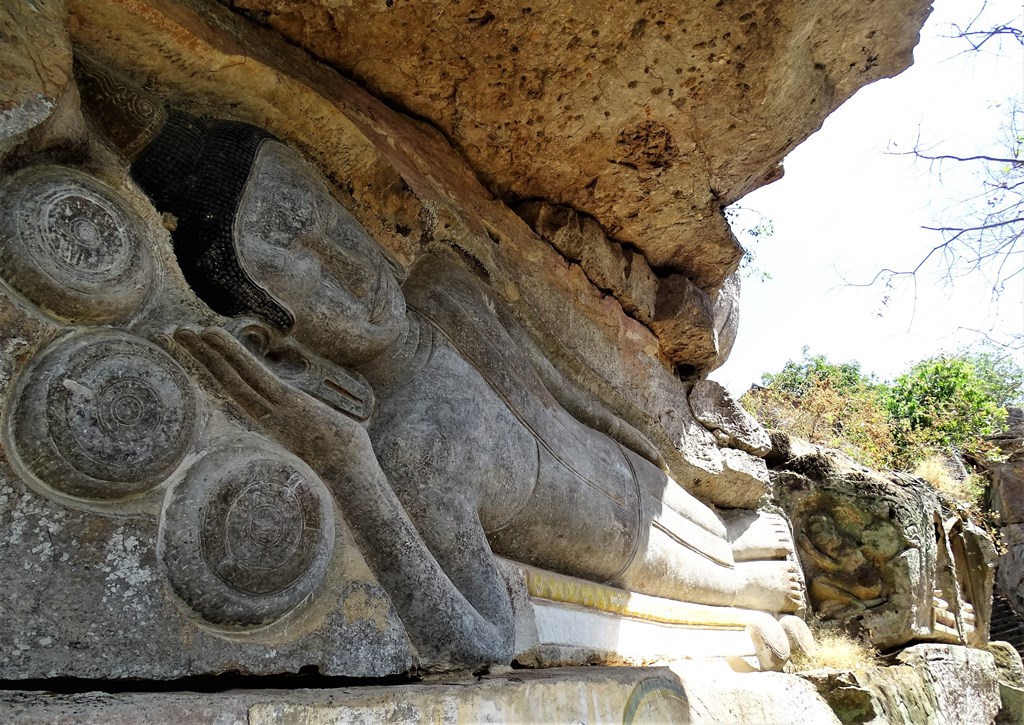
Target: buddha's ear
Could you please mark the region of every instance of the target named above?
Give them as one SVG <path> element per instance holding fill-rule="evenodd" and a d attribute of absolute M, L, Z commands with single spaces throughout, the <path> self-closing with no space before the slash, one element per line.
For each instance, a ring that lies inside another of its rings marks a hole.
<path fill-rule="evenodd" d="M 387 264 L 393 275 L 400 285 L 408 278 L 408 273 L 404 266 L 382 246 L 378 245 L 382 256 Z"/>
<path fill-rule="evenodd" d="M 237 339 L 251 352 L 260 357 L 266 356 L 269 350 L 279 344 L 282 336 L 281 331 L 262 320 L 250 317 L 233 318 L 225 325 L 225 329 Z"/>

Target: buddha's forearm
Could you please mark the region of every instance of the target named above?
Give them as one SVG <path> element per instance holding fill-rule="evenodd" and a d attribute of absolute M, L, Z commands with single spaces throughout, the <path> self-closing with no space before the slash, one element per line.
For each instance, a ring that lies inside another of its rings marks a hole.
<path fill-rule="evenodd" d="M 429 648 L 432 661 L 442 657 L 465 664 L 508 660 L 512 653 L 512 616 L 510 603 L 495 569 L 495 581 L 502 586 L 501 597 L 472 602 L 451 580 L 429 549 L 394 492 L 374 456 L 366 433 L 359 427 L 331 451 L 319 446 L 304 457 L 323 479 L 332 492 L 367 562 L 383 587 L 387 590 L 421 654 Z M 437 611 L 449 612 L 450 616 L 438 618 Z"/>

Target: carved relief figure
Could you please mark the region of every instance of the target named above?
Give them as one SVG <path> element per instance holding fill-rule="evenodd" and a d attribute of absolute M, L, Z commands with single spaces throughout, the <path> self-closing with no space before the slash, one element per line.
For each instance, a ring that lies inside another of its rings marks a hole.
<path fill-rule="evenodd" d="M 862 522 L 857 519 L 856 512 L 847 507 L 836 511 L 822 510 L 807 516 L 804 530 L 798 536 L 799 549 L 814 572 L 809 587 L 811 598 L 816 610 L 824 617 L 832 617 L 847 609 L 853 611 L 877 606 L 885 602 L 881 569 L 899 550 L 893 547 L 879 549 L 868 537 Z M 882 533 L 874 539 L 890 542 L 899 540 L 894 527 L 886 521 L 874 522 L 874 529 Z M 836 519 L 837 512 L 845 521 L 854 521 L 860 524 L 860 539 L 840 526 Z"/>
<path fill-rule="evenodd" d="M 389 594 L 422 660 L 435 667 L 509 661 L 513 644 L 512 606 L 493 554 L 561 573 L 667 598 L 774 612 L 795 611 L 801 604 L 801 585 L 786 527 L 766 526 L 763 535 L 732 531 L 720 516 L 666 476 L 643 436 L 609 414 L 591 410 L 586 424 L 573 414 L 572 388 L 551 365 L 525 352 L 531 343 L 498 298 L 455 256 L 423 256 L 403 282 L 404 270 L 382 250 L 297 153 L 258 127 L 230 121 L 208 121 L 141 103 L 118 110 L 126 89 L 92 94 L 92 116 L 115 130 L 108 135 L 131 160 L 131 175 L 171 227 L 176 259 L 191 289 L 214 311 L 232 320 L 221 327 L 178 326 L 167 348 L 215 395 L 225 398 L 257 428 L 297 457 L 243 440 L 206 454 L 170 487 L 160 516 L 160 555 L 175 593 L 196 615 L 218 626 L 243 629 L 275 621 L 313 594 L 331 556 L 334 504 L 380 584 Z M 103 330 L 102 345 L 130 347 L 147 367 L 136 376 L 194 420 L 193 401 L 176 362 L 140 339 Z M 145 489 L 181 461 L 193 443 L 192 430 L 167 425 L 145 476 L 124 484 Z M 87 336 L 42 357 L 41 367 L 110 358 Z M 149 425 L 146 385 L 123 390 L 113 419 Z M 63 400 L 76 391 L 41 384 L 21 396 Z M 145 256 L 123 274 L 152 274 Z M 28 467 L 34 461 L 27 434 L 19 436 Z M 74 496 L 92 484 L 68 479 Z M 77 244 L 87 247 L 91 231 L 82 226 Z M 133 281 L 136 306 L 148 287 Z M 619 432 L 615 441 L 592 425 Z"/>

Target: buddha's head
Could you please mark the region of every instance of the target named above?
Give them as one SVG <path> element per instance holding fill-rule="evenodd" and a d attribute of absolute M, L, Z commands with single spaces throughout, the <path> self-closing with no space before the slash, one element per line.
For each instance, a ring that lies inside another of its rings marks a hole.
<path fill-rule="evenodd" d="M 159 210 L 177 217 L 173 235 L 176 257 L 188 283 L 202 300 L 221 315 L 258 317 L 323 357 L 345 366 L 358 366 L 376 358 L 400 336 L 406 323 L 404 300 L 396 279 L 398 266 L 333 195 L 314 169 L 290 148 L 257 127 L 237 122 L 207 122 L 171 111 L 159 134 L 134 160 L 131 173 Z"/>

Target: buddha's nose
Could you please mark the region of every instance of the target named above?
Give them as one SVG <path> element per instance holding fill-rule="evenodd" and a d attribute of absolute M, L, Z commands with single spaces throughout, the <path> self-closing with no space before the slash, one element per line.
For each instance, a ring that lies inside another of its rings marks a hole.
<path fill-rule="evenodd" d="M 351 289 L 353 293 L 357 298 L 362 299 L 366 297 L 371 289 L 368 281 L 362 274 L 361 276 L 351 283 Z"/>

